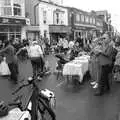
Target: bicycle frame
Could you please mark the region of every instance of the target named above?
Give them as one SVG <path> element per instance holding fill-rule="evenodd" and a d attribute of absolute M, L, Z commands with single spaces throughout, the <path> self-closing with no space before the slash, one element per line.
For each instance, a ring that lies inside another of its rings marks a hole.
<path fill-rule="evenodd" d="M 38 120 L 38 110 L 40 113 L 42 118 L 42 111 L 40 107 L 40 103 L 39 105 L 40 102 L 44 107 L 44 110 L 46 110 L 47 110 L 50 115 L 51 117 L 52 115 L 52 120 L 55 120 L 56 118 L 56 117 L 53 111 L 52 110 L 52 109 L 49 104 L 49 100 L 47 98 L 43 97 L 39 91 L 39 89 L 35 81 L 32 81 L 30 84 L 32 83 L 32 87 L 33 89 L 28 99 L 28 100 L 25 105 L 23 109 L 22 107 L 22 111 L 29 111 L 29 112 L 31 116 L 31 120 Z M 28 106 L 31 101 L 32 105 L 31 109 L 28 108 Z M 22 87 L 17 90 L 15 91 L 19 91 Z M 29 85 L 24 85 L 23 87 L 30 85 L 28 84 Z M 44 112 L 43 110 L 43 115 L 44 113 Z"/>

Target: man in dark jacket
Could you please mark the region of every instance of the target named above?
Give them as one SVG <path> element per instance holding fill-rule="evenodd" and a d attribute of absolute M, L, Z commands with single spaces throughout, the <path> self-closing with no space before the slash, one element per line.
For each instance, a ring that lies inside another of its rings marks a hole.
<path fill-rule="evenodd" d="M 109 79 L 109 73 L 113 72 L 112 71 L 112 67 L 114 56 L 113 57 L 114 53 L 114 49 L 112 45 L 109 43 L 111 42 L 110 38 L 108 34 L 104 34 L 103 37 L 104 41 L 103 45 L 102 49 L 103 48 L 98 55 L 99 56 L 97 56 L 102 69 L 101 78 L 98 83 L 99 85 L 97 93 L 94 95 L 103 95 L 105 91 L 109 91 L 110 90 Z"/>
<path fill-rule="evenodd" d="M 15 50 L 11 43 L 11 41 L 5 41 L 5 48 L 1 50 L 0 51 L 0 55 L 4 55 L 2 56 L 6 57 L 6 61 L 9 67 L 11 74 L 11 80 L 15 80 L 13 81 L 17 82 L 18 68 L 17 61 L 17 57 L 15 55 Z"/>

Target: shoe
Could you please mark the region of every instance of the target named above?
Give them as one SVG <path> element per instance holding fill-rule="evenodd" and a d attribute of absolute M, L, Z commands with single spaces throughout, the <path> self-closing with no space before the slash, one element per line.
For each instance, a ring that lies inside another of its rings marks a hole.
<path fill-rule="evenodd" d="M 93 87 L 94 89 L 98 88 L 98 83 L 96 83 Z"/>
<path fill-rule="evenodd" d="M 96 81 L 90 83 L 91 85 L 95 85 L 96 83 Z"/>

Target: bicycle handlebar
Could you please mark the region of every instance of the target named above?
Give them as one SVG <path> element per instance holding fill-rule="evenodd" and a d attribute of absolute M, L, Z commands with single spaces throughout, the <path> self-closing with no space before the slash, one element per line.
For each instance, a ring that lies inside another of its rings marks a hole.
<path fill-rule="evenodd" d="M 13 92 L 12 91 L 12 95 L 14 95 L 23 88 L 28 86 L 32 84 L 35 85 L 35 80 L 37 80 L 37 76 L 33 76 L 30 80 L 28 77 L 28 84 L 24 84 L 22 85 L 18 88 L 16 88 L 18 89 Z"/>
<path fill-rule="evenodd" d="M 21 86 L 16 90 L 11 94 L 14 95 L 23 88 L 29 86 L 31 84 L 24 84 Z"/>

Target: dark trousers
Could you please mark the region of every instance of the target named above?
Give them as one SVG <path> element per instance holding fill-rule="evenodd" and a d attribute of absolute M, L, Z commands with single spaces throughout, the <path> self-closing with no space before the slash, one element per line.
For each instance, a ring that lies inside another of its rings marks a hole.
<path fill-rule="evenodd" d="M 100 93 L 104 93 L 105 90 L 109 90 L 110 89 L 109 78 L 109 73 L 113 72 L 112 71 L 112 66 L 108 65 L 104 65 L 106 66 L 102 66 L 102 69 L 101 78 L 99 82 L 99 91 Z"/>
<path fill-rule="evenodd" d="M 45 62 L 44 64 L 44 61 L 42 57 L 34 57 L 36 58 L 31 58 L 31 61 L 33 69 L 36 70 L 37 69 L 39 71 L 43 72 Z M 34 72 L 35 72 L 35 71 L 34 70 Z"/>
<path fill-rule="evenodd" d="M 13 63 L 8 63 L 8 64 L 11 74 L 10 78 L 11 76 L 11 80 L 14 80 L 12 81 L 17 82 L 18 72 L 18 65 L 16 63 L 12 62 Z"/>

